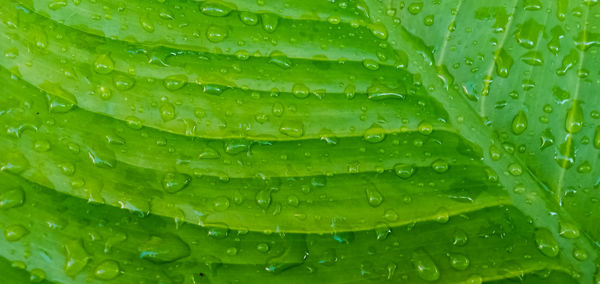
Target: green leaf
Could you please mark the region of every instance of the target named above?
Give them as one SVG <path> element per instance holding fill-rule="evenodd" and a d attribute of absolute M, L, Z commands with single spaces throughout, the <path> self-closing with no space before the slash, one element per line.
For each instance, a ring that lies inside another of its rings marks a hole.
<path fill-rule="evenodd" d="M 593 1 L 509 1 L 500 3 L 455 1 L 290 1 L 109 1 L 11 0 L 0 7 L 0 83 L 0 223 L 4 230 L 0 256 L 52 281 L 63 283 L 93 282 L 254 283 L 438 282 L 443 283 L 521 282 L 586 283 L 597 281 L 597 202 L 600 119 L 594 87 L 600 83 L 597 73 L 600 5 Z"/>

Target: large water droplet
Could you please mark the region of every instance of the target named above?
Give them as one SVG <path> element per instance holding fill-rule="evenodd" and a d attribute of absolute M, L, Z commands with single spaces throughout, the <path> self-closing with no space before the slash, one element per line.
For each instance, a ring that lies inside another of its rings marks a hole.
<path fill-rule="evenodd" d="M 24 191 L 20 188 L 14 188 L 0 194 L 0 209 L 6 209 L 18 207 L 22 205 L 24 203 L 25 199 L 25 195 Z"/>
<path fill-rule="evenodd" d="M 119 265 L 116 261 L 110 260 L 106 260 L 102 262 L 95 268 L 94 275 L 97 279 L 104 280 L 111 280 L 115 278 L 119 275 L 120 271 Z"/>
<path fill-rule="evenodd" d="M 233 7 L 233 6 L 223 2 L 205 1 L 200 4 L 200 11 L 204 14 L 210 16 L 219 17 L 223 17 L 229 15 L 235 7 Z"/>
<path fill-rule="evenodd" d="M 558 255 L 559 251 L 559 247 L 557 242 L 554 238 L 552 234 L 548 229 L 544 228 L 538 228 L 535 232 L 535 241 L 540 252 L 547 256 L 553 257 Z"/>
<path fill-rule="evenodd" d="M 377 143 L 383 141 L 385 138 L 385 130 L 380 126 L 376 124 L 373 124 L 365 131 L 364 136 L 365 141 L 369 142 L 370 143 Z"/>
<path fill-rule="evenodd" d="M 83 270 L 89 261 L 90 257 L 83 247 L 81 240 L 70 240 L 65 243 L 64 247 L 66 252 L 66 260 L 64 268 L 65 272 L 69 277 L 73 278 Z"/>
<path fill-rule="evenodd" d="M 367 184 L 365 190 L 368 202 L 371 207 L 378 207 L 384 201 L 384 197 L 383 196 L 377 189 L 374 184 Z"/>
<path fill-rule="evenodd" d="M 187 243 L 177 236 L 173 234 L 167 234 L 161 237 L 157 236 L 153 236 L 147 241 L 140 245 L 138 248 L 140 258 L 145 259 L 151 262 L 159 264 L 171 262 L 188 256 L 190 255 L 190 249 Z"/>
<path fill-rule="evenodd" d="M 419 248 L 412 254 L 411 261 L 416 272 L 419 277 L 424 280 L 429 281 L 434 281 L 439 279 L 440 275 L 439 269 L 433 260 L 427 252 L 423 248 Z"/>
<path fill-rule="evenodd" d="M 107 74 L 111 73 L 114 69 L 114 63 L 110 56 L 107 54 L 103 54 L 99 56 L 95 59 L 94 65 L 94 69 L 97 73 L 102 74 Z"/>
<path fill-rule="evenodd" d="M 580 131 L 582 129 L 583 125 L 583 117 L 584 117 L 582 108 L 580 102 L 576 101 L 574 101 L 572 105 L 567 112 L 567 114 L 565 120 L 565 128 L 567 132 L 572 133 L 576 133 Z"/>
<path fill-rule="evenodd" d="M 294 137 L 302 137 L 304 134 L 304 125 L 301 121 L 293 120 L 283 120 L 280 125 L 279 131 L 283 134 L 287 136 Z"/>
<path fill-rule="evenodd" d="M 29 233 L 29 229 L 28 231 L 24 226 L 18 225 L 9 225 L 5 227 L 4 232 L 5 239 L 10 242 L 18 241 L 19 240 Z"/>
<path fill-rule="evenodd" d="M 175 193 L 180 191 L 187 187 L 191 181 L 191 177 L 186 174 L 174 172 L 169 172 L 163 177 L 162 182 L 162 186 L 164 190 L 168 193 Z"/>
<path fill-rule="evenodd" d="M 210 42 L 216 43 L 221 42 L 224 40 L 228 37 L 228 32 L 226 28 L 218 26 L 210 26 L 207 30 L 206 34 L 207 38 Z"/>

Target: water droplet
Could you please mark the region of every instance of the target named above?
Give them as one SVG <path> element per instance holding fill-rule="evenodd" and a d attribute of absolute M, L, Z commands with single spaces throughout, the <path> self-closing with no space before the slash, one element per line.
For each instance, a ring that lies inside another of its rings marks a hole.
<path fill-rule="evenodd" d="M 95 268 L 94 275 L 97 279 L 104 280 L 111 280 L 115 278 L 119 275 L 120 271 L 119 265 L 116 261 L 110 260 L 106 260 L 102 262 Z"/>
<path fill-rule="evenodd" d="M 34 143 L 33 147 L 36 152 L 47 152 L 50 148 L 51 147 L 49 142 L 46 140 L 36 140 Z"/>
<path fill-rule="evenodd" d="M 210 42 L 216 43 L 221 42 L 224 40 L 228 37 L 228 32 L 226 28 L 218 26 L 210 26 L 207 30 L 206 34 L 207 38 Z"/>
<path fill-rule="evenodd" d="M 434 22 L 435 18 L 434 15 L 429 15 L 424 18 L 424 25 L 427 26 L 431 26 L 433 25 L 435 21 Z"/>
<path fill-rule="evenodd" d="M 266 243 L 261 243 L 257 244 L 257 247 L 256 247 L 259 252 L 263 252 L 264 253 L 268 252 L 270 248 L 268 244 Z"/>
<path fill-rule="evenodd" d="M 375 227 L 375 231 L 377 238 L 377 240 L 383 240 L 387 239 L 387 238 L 391 232 L 392 231 L 390 226 L 388 224 L 384 223 L 380 223 Z"/>
<path fill-rule="evenodd" d="M 397 163 L 399 164 L 394 165 L 394 171 L 396 175 L 404 179 L 408 179 L 409 178 L 413 175 L 415 171 L 415 167 L 413 165 L 409 164 L 401 163 Z"/>
<path fill-rule="evenodd" d="M 24 191 L 20 188 L 13 188 L 0 194 L 0 209 L 6 209 L 18 207 L 22 205 L 24 203 L 25 199 L 25 195 Z"/>
<path fill-rule="evenodd" d="M 250 148 L 250 142 L 246 140 L 240 139 L 234 139 L 225 142 L 225 152 L 229 154 L 233 155 L 245 152 L 248 152 Z"/>
<path fill-rule="evenodd" d="M 378 70 L 380 66 L 379 65 L 375 60 L 371 59 L 366 59 L 364 60 L 363 61 L 363 66 L 367 69 L 373 71 L 374 71 Z"/>
<path fill-rule="evenodd" d="M 88 155 L 93 165 L 99 168 L 114 168 L 117 162 L 116 156 L 115 156 L 114 152 L 103 146 L 97 146 L 96 149 L 88 148 Z"/>
<path fill-rule="evenodd" d="M 280 125 L 279 131 L 283 134 L 287 136 L 294 137 L 302 137 L 304 134 L 304 126 L 302 122 L 301 121 L 293 120 L 283 120 Z"/>
<path fill-rule="evenodd" d="M 50 96 L 49 94 L 48 99 L 49 107 L 49 111 L 53 113 L 65 113 L 69 111 L 74 108 L 74 103 L 71 102 L 67 100 L 57 96 Z"/>
<path fill-rule="evenodd" d="M 135 79 L 126 75 L 118 74 L 113 77 L 113 82 L 116 88 L 121 91 L 125 91 L 131 89 L 135 84 Z"/>
<path fill-rule="evenodd" d="M 447 223 L 449 220 L 449 213 L 447 209 L 443 207 L 441 207 L 434 213 L 433 218 L 436 222 L 441 223 Z"/>
<path fill-rule="evenodd" d="M 10 242 L 18 241 L 19 240 L 23 237 L 29 233 L 29 231 L 24 227 L 20 225 L 9 225 L 5 227 L 4 232 L 5 239 Z"/>
<path fill-rule="evenodd" d="M 583 125 L 583 110 L 579 101 L 574 101 L 572 105 L 567 112 L 567 113 L 565 121 L 565 128 L 567 132 L 572 133 L 576 133 L 580 131 L 582 129 Z"/>
<path fill-rule="evenodd" d="M 433 162 L 431 166 L 433 170 L 439 173 L 443 173 L 449 170 L 449 165 L 446 161 L 442 159 L 438 159 Z"/>
<path fill-rule="evenodd" d="M 107 74 L 111 73 L 114 69 L 114 63 L 110 56 L 107 54 L 103 54 L 99 56 L 95 59 L 94 65 L 94 69 L 97 73 L 102 74 Z"/>
<path fill-rule="evenodd" d="M 397 212 L 395 210 L 391 209 L 387 209 L 386 211 L 385 209 L 384 215 L 383 217 L 390 222 L 394 222 L 398 220 L 399 217 Z"/>
<path fill-rule="evenodd" d="M 42 270 L 37 268 L 30 270 L 30 281 L 33 283 L 39 283 L 46 279 L 46 273 Z"/>
<path fill-rule="evenodd" d="M 557 7 L 556 12 L 557 18 L 561 21 L 565 20 L 568 9 L 568 1 L 570 0 L 557 0 Z"/>
<path fill-rule="evenodd" d="M 552 257 L 557 256 L 559 252 L 559 248 L 558 244 L 549 230 L 545 228 L 538 228 L 535 232 L 535 239 L 537 246 L 541 253 L 547 256 Z"/>
<path fill-rule="evenodd" d="M 422 121 L 418 126 L 418 132 L 424 135 L 428 135 L 431 134 L 433 130 L 433 126 L 430 122 L 426 121 Z"/>
<path fill-rule="evenodd" d="M 219 196 L 221 197 L 217 197 L 213 202 L 213 206 L 214 210 L 219 211 L 223 211 L 229 208 L 230 204 L 230 202 L 228 198 L 223 196 Z"/>
<path fill-rule="evenodd" d="M 559 145 L 557 153 L 555 152 L 554 158 L 560 167 L 566 169 L 570 168 L 575 163 L 574 150 L 575 152 L 574 146 L 573 139 L 572 135 L 568 135 L 565 142 Z"/>
<path fill-rule="evenodd" d="M 210 147 L 204 147 L 200 152 L 200 153 L 198 156 L 198 158 L 203 159 L 216 159 L 220 158 L 220 155 L 218 151 Z"/>
<path fill-rule="evenodd" d="M 507 78 L 514 62 L 514 61 L 512 57 L 505 49 L 501 48 L 495 57 L 495 66 L 496 74 L 501 77 L 503 78 Z"/>
<path fill-rule="evenodd" d="M 383 141 L 385 138 L 385 131 L 382 127 L 377 124 L 373 124 L 365 131 L 364 136 L 365 141 L 369 142 L 370 143 L 377 143 Z"/>
<path fill-rule="evenodd" d="M 577 238 L 580 236 L 580 232 L 576 225 L 572 223 L 564 221 L 560 221 L 560 236 L 561 236 L 568 239 L 572 239 Z"/>
<path fill-rule="evenodd" d="M 263 189 L 258 192 L 257 193 L 255 197 L 256 202 L 259 207 L 266 210 L 269 206 L 271 203 L 271 191 L 267 189 Z"/>
<path fill-rule="evenodd" d="M 512 132 L 517 135 L 519 135 L 523 133 L 527 128 L 528 124 L 526 113 L 523 111 L 519 111 L 515 116 L 513 119 L 512 124 Z"/>
<path fill-rule="evenodd" d="M 426 281 L 434 281 L 439 279 L 440 275 L 439 269 L 433 260 L 426 251 L 422 247 L 413 252 L 411 259 L 412 264 L 415 269 L 418 276 L 422 279 Z"/>
<path fill-rule="evenodd" d="M 165 174 L 162 180 L 162 186 L 164 190 L 168 193 L 175 193 L 180 191 L 187 187 L 191 181 L 191 177 L 189 175 L 175 172 L 172 172 Z"/>
<path fill-rule="evenodd" d="M 257 15 L 254 13 L 249 12 L 245 11 L 240 11 L 239 14 L 240 21 L 245 24 L 251 26 L 253 26 L 257 24 L 259 20 Z"/>
<path fill-rule="evenodd" d="M 175 118 L 176 114 L 175 113 L 175 108 L 172 104 L 167 102 L 163 102 L 161 105 L 160 110 L 160 114 L 161 118 L 165 121 L 169 121 Z"/>
<path fill-rule="evenodd" d="M 525 63 L 532 66 L 539 66 L 543 65 L 544 62 L 542 53 L 538 51 L 530 51 L 528 52 L 527 52 L 521 56 L 521 60 Z"/>
<path fill-rule="evenodd" d="M 592 167 L 589 161 L 584 161 L 584 162 L 580 164 L 577 168 L 577 172 L 582 174 L 586 174 L 592 171 Z"/>
<path fill-rule="evenodd" d="M 224 17 L 230 14 L 235 7 L 232 7 L 223 2 L 222 2 L 205 1 L 200 4 L 200 11 L 204 14 L 209 16 L 220 17 Z"/>
<path fill-rule="evenodd" d="M 571 49 L 569 54 L 566 55 L 563 59 L 560 67 L 556 70 L 556 74 L 559 76 L 563 76 L 571 69 L 576 66 L 579 60 L 579 55 L 578 51 L 574 48 L 572 49 Z"/>
<path fill-rule="evenodd" d="M 539 23 L 533 19 L 530 19 L 523 23 L 520 27 L 516 34 L 516 38 L 519 44 L 523 47 L 530 49 L 534 48 L 537 44 L 539 37 L 540 33 L 544 30 L 544 26 Z"/>
<path fill-rule="evenodd" d="M 288 69 L 292 67 L 292 61 L 283 53 L 279 51 L 274 51 L 270 53 L 269 60 L 268 62 L 276 65 L 282 68 L 283 69 Z M 294 95 L 296 95 L 297 94 L 293 91 Z M 296 86 L 295 84 L 294 87 Z"/>
<path fill-rule="evenodd" d="M 589 256 L 587 251 L 585 249 L 579 248 L 574 248 L 573 253 L 573 257 L 578 260 L 580 261 L 584 261 L 588 259 Z"/>
<path fill-rule="evenodd" d="M 65 272 L 69 277 L 73 278 L 83 270 L 89 261 L 90 257 L 83 247 L 81 240 L 68 240 L 64 246 L 66 253 L 66 260 L 64 268 Z"/>
<path fill-rule="evenodd" d="M 139 17 L 139 22 L 141 26 L 145 31 L 150 33 L 154 32 L 155 28 L 153 23 L 150 20 L 147 14 Z"/>
<path fill-rule="evenodd" d="M 273 33 L 277 28 L 279 23 L 279 18 L 277 15 L 266 13 L 268 14 L 263 14 L 261 15 L 262 25 L 264 30 L 269 33 Z"/>
<path fill-rule="evenodd" d="M 384 201 L 384 197 L 383 196 L 377 189 L 374 184 L 367 184 L 365 188 L 365 191 L 369 205 L 372 207 L 378 207 Z"/>
<path fill-rule="evenodd" d="M 458 229 L 460 230 L 456 230 L 453 235 L 453 240 L 452 244 L 456 246 L 462 246 L 466 245 L 468 241 L 468 237 L 466 233 L 462 230 Z"/>
<path fill-rule="evenodd" d="M 489 151 L 490 157 L 493 161 L 497 161 L 501 158 L 502 154 L 500 148 L 493 144 L 493 145 L 490 146 Z"/>
<path fill-rule="evenodd" d="M 157 236 L 153 236 L 147 241 L 142 244 L 138 247 L 139 257 L 158 264 L 171 262 L 188 256 L 190 255 L 190 249 L 187 243 L 177 236 L 173 234 L 167 234 L 161 237 Z"/>
<path fill-rule="evenodd" d="M 209 237 L 216 239 L 222 239 L 226 238 L 229 234 L 229 229 L 226 227 L 221 228 L 219 227 L 213 227 L 207 230 L 207 232 Z"/>
<path fill-rule="evenodd" d="M 181 88 L 185 85 L 188 80 L 187 76 L 183 75 L 170 75 L 163 80 L 163 86 L 167 89 L 171 91 L 173 91 L 177 90 Z"/>
<path fill-rule="evenodd" d="M 515 176 L 519 176 L 522 174 L 523 170 L 521 165 L 517 163 L 513 163 L 508 166 L 508 171 L 511 175 Z"/>
<path fill-rule="evenodd" d="M 414 2 L 410 4 L 409 3 L 408 9 L 409 13 L 413 14 L 411 15 L 415 15 L 417 14 L 422 10 L 423 6 L 423 2 L 419 1 L 415 2 Z"/>
<path fill-rule="evenodd" d="M 475 274 L 470 276 L 466 279 L 465 284 L 482 284 L 483 282 L 483 277 L 481 275 Z"/>
<path fill-rule="evenodd" d="M 369 28 L 374 36 L 379 39 L 383 40 L 387 39 L 388 35 L 387 29 L 386 28 L 384 24 L 380 23 L 369 24 Z"/>
<path fill-rule="evenodd" d="M 450 253 L 452 254 L 448 254 L 448 256 L 450 260 L 450 264 L 454 269 L 462 271 L 468 268 L 470 264 L 470 261 L 468 257 L 462 254 L 454 253 Z"/>
<path fill-rule="evenodd" d="M 309 88 L 305 85 L 301 83 L 297 83 L 293 85 L 292 92 L 295 97 L 300 98 L 305 98 L 309 96 L 310 92 Z"/>

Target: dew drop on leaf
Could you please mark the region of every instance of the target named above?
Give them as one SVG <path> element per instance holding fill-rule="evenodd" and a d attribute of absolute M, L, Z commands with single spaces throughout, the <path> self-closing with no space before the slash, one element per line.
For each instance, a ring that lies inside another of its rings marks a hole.
<path fill-rule="evenodd" d="M 434 281 L 440 279 L 440 273 L 439 269 L 436 264 L 431 257 L 422 247 L 412 253 L 411 261 L 416 272 L 418 277 L 426 281 Z"/>
<path fill-rule="evenodd" d="M 119 275 L 120 271 L 119 265 L 116 261 L 110 260 L 106 260 L 97 265 L 94 271 L 94 277 L 101 280 L 111 280 L 115 278 Z"/>
<path fill-rule="evenodd" d="M 535 241 L 540 252 L 545 255 L 551 257 L 557 256 L 559 252 L 559 247 L 557 242 L 554 238 L 552 234 L 548 229 L 544 228 L 538 228 L 535 232 Z"/>

